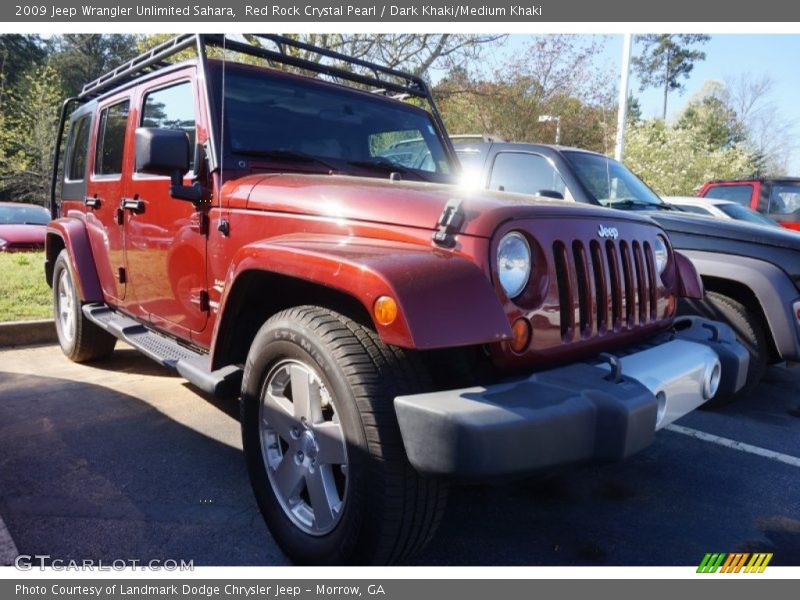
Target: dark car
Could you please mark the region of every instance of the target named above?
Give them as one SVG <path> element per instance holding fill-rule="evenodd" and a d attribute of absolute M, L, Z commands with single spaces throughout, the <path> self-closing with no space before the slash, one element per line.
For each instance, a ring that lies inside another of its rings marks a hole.
<path fill-rule="evenodd" d="M 751 352 L 751 366 L 745 391 L 752 390 L 762 377 L 768 364 L 784 361 L 800 362 L 800 236 L 791 231 L 730 220 L 715 220 L 686 213 L 662 201 L 660 197 L 622 164 L 604 155 L 579 149 L 539 144 L 509 143 L 478 143 L 458 147 L 459 156 L 467 155 L 473 172 L 465 172 L 463 177 L 490 189 L 536 195 L 610 207 L 649 216 L 668 231 L 673 245 L 690 257 L 702 278 L 706 292 L 704 301 L 681 302 L 681 312 L 709 315 L 725 319 L 737 332 L 738 337 Z M 722 404 L 733 398 L 720 396 L 712 404 Z"/>
<path fill-rule="evenodd" d="M 13 252 L 42 250 L 45 246 L 46 226 L 51 217 L 49 212 L 40 205 L 10 202 L 0 202 L 0 252 Z"/>
<path fill-rule="evenodd" d="M 713 199 L 728 200 L 760 212 L 784 227 L 793 230 L 800 230 L 800 178 L 755 178 L 736 180 L 716 180 L 705 183 L 698 192 L 699 197 Z"/>
<path fill-rule="evenodd" d="M 749 357 L 728 326 L 709 319 L 681 319 L 682 332 L 672 334 L 678 299 L 701 296 L 702 286 L 690 260 L 673 250 L 663 229 L 648 218 L 594 207 L 463 191 L 453 184 L 458 162 L 427 84 L 418 77 L 279 36 L 261 35 L 259 45 L 206 34 L 178 36 L 91 83 L 64 110 L 61 126 L 69 119 L 63 170 L 53 165 L 54 184 L 63 171 L 60 196 L 52 198 L 61 215 L 48 226 L 46 275 L 54 291 L 57 333 L 63 352 L 74 361 L 99 360 L 112 352 L 119 337 L 209 393 L 240 400 L 243 450 L 256 499 L 274 538 L 294 561 L 306 563 L 383 563 L 403 560 L 431 538 L 443 511 L 448 481 L 508 478 L 576 462 L 620 460 L 650 444 L 658 430 L 720 394 L 742 386 Z M 636 311 L 628 299 L 635 287 L 610 278 L 605 288 L 606 307 L 591 311 L 584 280 L 565 279 L 561 266 L 597 249 L 602 241 L 611 269 L 629 268 L 631 247 L 637 260 Z M 303 74 L 226 59 L 221 47 L 257 62 L 300 68 Z M 190 47 L 198 50 L 196 59 L 166 66 L 167 59 Z M 616 232 L 612 239 L 598 235 L 598 224 Z M 323 62 L 301 59 L 311 53 Z"/>

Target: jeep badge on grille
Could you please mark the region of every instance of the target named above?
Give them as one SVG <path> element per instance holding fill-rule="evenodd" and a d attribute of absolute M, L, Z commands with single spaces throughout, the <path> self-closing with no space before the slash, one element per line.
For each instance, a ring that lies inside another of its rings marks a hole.
<path fill-rule="evenodd" d="M 598 230 L 598 236 L 602 238 L 613 238 L 615 241 L 618 237 L 619 233 L 616 227 L 607 227 L 600 224 Z"/>

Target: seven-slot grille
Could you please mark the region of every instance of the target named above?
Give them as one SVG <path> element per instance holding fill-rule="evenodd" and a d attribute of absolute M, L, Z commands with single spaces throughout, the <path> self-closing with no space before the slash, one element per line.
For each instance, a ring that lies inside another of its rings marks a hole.
<path fill-rule="evenodd" d="M 648 241 L 610 240 L 585 242 L 577 240 L 570 244 L 555 240 L 552 247 L 560 310 L 561 339 L 566 342 L 612 331 L 645 325 L 657 320 L 658 308 L 657 274 L 651 245 Z"/>

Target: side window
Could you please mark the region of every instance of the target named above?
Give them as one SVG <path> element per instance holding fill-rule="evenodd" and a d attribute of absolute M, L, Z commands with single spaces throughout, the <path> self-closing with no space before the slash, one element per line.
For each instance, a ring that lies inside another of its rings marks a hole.
<path fill-rule="evenodd" d="M 769 198 L 768 214 L 790 214 L 800 209 L 800 186 L 796 185 L 784 185 L 776 184 L 771 187 Z"/>
<path fill-rule="evenodd" d="M 95 156 L 94 173 L 97 175 L 118 175 L 122 173 L 124 145 L 129 109 L 129 100 L 122 102 L 106 108 L 101 112 Z"/>
<path fill-rule="evenodd" d="M 557 192 L 566 197 L 566 187 L 564 181 L 549 161 L 540 155 L 532 154 L 503 152 L 497 155 L 493 165 L 488 189 L 529 194 L 536 194 L 542 191 L 550 191 Z"/>
<path fill-rule="evenodd" d="M 183 82 L 178 84 L 149 93 L 145 97 L 142 113 L 141 126 L 145 127 L 175 129 L 185 131 L 189 137 L 190 147 L 194 148 L 196 136 L 195 107 L 191 82 Z"/>
<path fill-rule="evenodd" d="M 90 116 L 86 115 L 73 123 L 68 154 L 69 160 L 66 179 L 70 181 L 82 181 L 85 176 L 89 135 Z"/>
<path fill-rule="evenodd" d="M 732 201 L 749 208 L 753 190 L 753 186 L 746 184 L 741 185 L 719 185 L 711 187 L 706 193 L 704 197 L 708 198 L 721 199 Z"/>

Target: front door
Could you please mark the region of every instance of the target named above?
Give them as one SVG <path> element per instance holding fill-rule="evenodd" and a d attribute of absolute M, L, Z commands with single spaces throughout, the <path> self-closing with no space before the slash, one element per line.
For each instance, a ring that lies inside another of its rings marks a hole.
<path fill-rule="evenodd" d="M 126 211 L 125 243 L 129 285 L 127 307 L 129 311 L 176 335 L 186 337 L 205 328 L 208 316 L 206 285 L 206 236 L 199 224 L 200 216 L 191 202 L 172 198 L 169 192 L 170 178 L 137 173 L 135 169 L 126 186 Z M 169 81 L 159 80 L 139 88 L 136 117 L 138 127 L 170 128 L 186 131 L 193 146 L 198 112 L 194 79 L 177 74 Z M 190 173 L 185 183 L 192 181 Z"/>
<path fill-rule="evenodd" d="M 126 294 L 126 272 L 124 258 L 123 214 L 119 211 L 124 189 L 124 180 L 123 176 L 127 133 L 129 128 L 130 99 L 126 92 L 105 101 L 99 105 L 95 122 L 94 148 L 92 152 L 86 196 L 84 200 L 86 226 L 99 278 L 107 301 L 112 304 L 121 304 Z"/>

